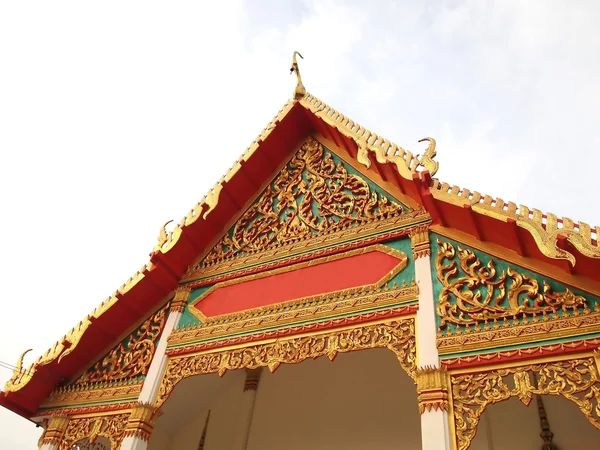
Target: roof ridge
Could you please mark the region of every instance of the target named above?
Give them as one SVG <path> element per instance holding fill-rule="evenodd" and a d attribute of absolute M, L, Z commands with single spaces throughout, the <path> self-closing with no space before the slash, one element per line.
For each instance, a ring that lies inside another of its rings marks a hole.
<path fill-rule="evenodd" d="M 409 151 L 362 126 L 311 94 L 307 92 L 299 102 L 314 114 L 339 131 L 356 142 L 358 149 L 357 161 L 369 168 L 371 164 L 368 155 L 369 151 L 375 154 L 378 163 L 394 163 L 400 175 L 411 181 L 413 174 L 419 172 L 417 168 L 421 167 L 429 172 L 431 176 L 435 175 L 440 164 L 432 159 L 436 156 L 436 143 L 434 139 L 429 137 L 423 138 L 419 142 L 428 141 L 429 144 L 422 157 L 415 156 Z"/>

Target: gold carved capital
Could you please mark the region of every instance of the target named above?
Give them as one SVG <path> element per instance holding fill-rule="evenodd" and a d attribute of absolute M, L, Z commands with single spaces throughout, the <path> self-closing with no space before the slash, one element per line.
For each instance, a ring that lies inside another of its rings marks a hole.
<path fill-rule="evenodd" d="M 448 400 L 449 380 L 448 374 L 445 367 L 437 367 L 420 367 L 416 372 L 416 379 L 419 409 L 420 415 L 426 411 L 437 410 L 447 411 L 449 406 Z"/>
<path fill-rule="evenodd" d="M 64 415 L 57 416 L 53 416 L 49 419 L 47 427 L 45 431 L 44 436 L 41 442 L 42 446 L 46 444 L 57 445 L 61 440 L 67 428 L 70 418 Z"/>
<path fill-rule="evenodd" d="M 429 225 L 425 224 L 410 229 L 409 232 L 413 253 L 413 258 L 416 259 L 426 256 L 430 256 L 431 252 L 430 248 L 429 229 Z"/>
<path fill-rule="evenodd" d="M 160 412 L 152 404 L 139 402 L 136 406 L 133 407 L 124 431 L 124 437 L 132 436 L 137 437 L 147 442 L 149 441 L 153 429 L 155 420 L 160 416 Z"/>
<path fill-rule="evenodd" d="M 191 289 L 184 287 L 179 287 L 176 291 L 175 295 L 170 305 L 170 312 L 183 312 L 191 294 Z"/>

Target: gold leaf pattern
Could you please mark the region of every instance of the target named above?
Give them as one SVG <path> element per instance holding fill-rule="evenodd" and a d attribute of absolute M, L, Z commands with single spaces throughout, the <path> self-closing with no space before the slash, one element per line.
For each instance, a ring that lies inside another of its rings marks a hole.
<path fill-rule="evenodd" d="M 194 266 L 191 270 L 243 253 L 259 251 L 275 245 L 281 245 L 315 234 L 339 230 L 365 221 L 399 215 L 405 212 L 401 205 L 372 190 L 367 182 L 357 175 L 350 174 L 341 162 L 336 164 L 331 154 L 314 138 L 309 138 L 294 156 L 290 162 L 264 191 L 256 203 L 245 212 L 235 225 L 231 234 L 227 234 L 215 247 L 198 267 Z"/>
<path fill-rule="evenodd" d="M 439 247 L 435 261 L 437 276 L 442 286 L 436 311 L 441 319 L 441 327 L 451 324 L 458 325 L 470 325 L 494 320 L 513 319 L 528 314 L 555 313 L 559 310 L 572 311 L 578 308 L 587 308 L 586 298 L 573 294 L 569 289 L 556 294 L 545 281 L 542 293 L 536 278 L 518 272 L 510 267 L 506 271 L 498 272 L 492 259 L 486 265 L 470 250 L 458 246 L 458 264 L 457 266 L 455 246 L 437 239 Z"/>
<path fill-rule="evenodd" d="M 320 335 L 283 339 L 272 342 L 217 352 L 203 353 L 170 359 L 159 391 L 155 406 L 159 407 L 165 402 L 177 383 L 186 378 L 200 374 L 217 373 L 222 375 L 228 370 L 245 368 L 254 369 L 260 367 L 268 367 L 272 372 L 281 364 L 298 363 L 310 358 L 326 356 L 333 360 L 338 353 L 371 348 L 386 348 L 394 352 L 403 369 L 414 379 L 416 368 L 415 320 L 410 318 L 378 324 L 362 326 Z"/>
<path fill-rule="evenodd" d="M 578 359 L 525 366 L 451 377 L 454 418 L 458 450 L 467 450 L 476 432 L 480 417 L 488 405 L 500 402 L 516 396 L 527 406 L 534 395 L 561 395 L 576 404 L 593 426 L 600 429 L 600 381 L 594 358 L 588 357 Z M 531 373 L 536 375 L 537 383 L 532 382 Z"/>
<path fill-rule="evenodd" d="M 76 384 L 104 381 L 116 381 L 135 377 L 146 373 L 151 362 L 155 349 L 156 344 L 165 323 L 167 310 L 165 306 L 152 316 L 125 341 L 121 343 L 77 380 Z"/>

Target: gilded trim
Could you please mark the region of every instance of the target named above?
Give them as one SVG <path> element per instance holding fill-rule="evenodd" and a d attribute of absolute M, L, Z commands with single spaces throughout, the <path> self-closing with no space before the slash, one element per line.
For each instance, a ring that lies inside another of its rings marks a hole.
<path fill-rule="evenodd" d="M 432 218 L 422 209 L 418 209 L 384 219 L 370 221 L 348 228 L 317 235 L 303 239 L 299 238 L 293 242 L 256 253 L 236 257 L 207 266 L 184 274 L 182 282 L 191 283 L 201 277 L 202 284 L 208 284 L 210 280 L 206 279 L 222 276 L 227 278 L 231 272 L 238 271 L 235 276 L 246 271 L 261 270 L 275 264 L 284 264 L 297 258 L 310 257 L 312 252 L 317 255 L 326 252 L 335 252 L 353 246 L 361 246 L 383 241 L 402 236 L 408 233 L 407 228 Z M 366 235 L 369 237 L 359 238 Z"/>
<path fill-rule="evenodd" d="M 449 411 L 448 393 L 449 385 L 449 377 L 445 366 L 440 367 L 424 367 L 417 369 L 416 374 L 417 396 L 420 414 L 433 410 Z"/>
<path fill-rule="evenodd" d="M 53 391 L 44 401 L 39 408 L 52 408 L 61 407 L 67 405 L 78 405 L 84 403 L 113 402 L 134 399 L 138 397 L 142 387 L 142 381 L 138 380 L 133 381 L 127 381 L 112 383 L 96 383 L 85 385 L 75 385 L 59 388 Z"/>
<path fill-rule="evenodd" d="M 124 430 L 124 437 L 135 437 L 147 442 L 149 441 L 154 427 L 155 421 L 160 415 L 160 413 L 152 404 L 139 402 L 131 409 L 131 412 Z"/>
<path fill-rule="evenodd" d="M 298 363 L 306 359 L 327 356 L 331 361 L 340 353 L 371 348 L 387 348 L 393 352 L 404 370 L 414 379 L 416 368 L 415 318 L 403 318 L 381 323 L 365 325 L 346 329 L 330 331 L 325 333 L 291 337 L 240 347 L 207 352 L 170 358 L 168 362 L 155 405 L 158 409 L 167 399 L 178 382 L 186 378 L 200 374 L 217 373 L 222 376 L 226 371 L 244 368 L 254 369 L 260 367 L 267 367 L 272 371 L 276 370 L 280 364 Z"/>
<path fill-rule="evenodd" d="M 429 224 L 423 224 L 410 229 L 409 234 L 411 240 L 411 244 L 413 253 L 413 257 L 415 260 L 421 257 L 430 256 L 431 252 L 429 233 Z"/>
<path fill-rule="evenodd" d="M 433 159 L 436 155 L 436 141 L 432 138 L 423 138 L 419 142 L 428 141 L 429 144 L 422 157 L 416 157 L 410 152 L 361 126 L 312 95 L 307 92 L 300 101 L 302 105 L 330 126 L 336 129 L 343 135 L 351 139 L 357 144 L 358 150 L 357 160 L 368 168 L 372 165 L 369 156 L 369 152 L 374 153 L 378 163 L 389 163 L 395 165 L 399 174 L 404 178 L 412 181 L 413 175 L 419 172 L 419 168 L 426 170 L 433 176 L 437 171 L 439 167 L 438 163 Z"/>
<path fill-rule="evenodd" d="M 71 446 L 80 441 L 86 439 L 92 444 L 99 437 L 105 437 L 110 441 L 112 449 L 119 449 L 124 436 L 125 426 L 130 413 L 128 413 L 98 417 L 94 417 L 71 419 L 67 427 L 63 438 L 57 450 L 69 450 Z"/>
<path fill-rule="evenodd" d="M 467 450 L 476 432 L 480 417 L 488 405 L 500 402 L 516 396 L 527 406 L 535 395 L 561 395 L 576 404 L 593 426 L 600 429 L 600 378 L 593 354 L 572 359 L 543 362 L 498 369 L 492 369 L 475 373 L 460 374 L 452 374 L 451 379 L 453 417 L 455 437 L 458 450 Z M 531 373 L 537 378 L 537 383 L 532 383 Z"/>
<path fill-rule="evenodd" d="M 377 244 L 372 246 L 355 249 L 350 251 L 314 259 L 300 263 L 229 280 L 213 285 L 203 293 L 189 305 L 188 311 L 203 323 L 208 325 L 209 321 L 222 320 L 214 318 L 207 318 L 196 305 L 200 303 L 211 294 L 217 290 L 225 287 L 244 283 L 256 280 L 270 277 L 276 275 L 340 260 L 351 257 L 377 251 L 397 258 L 399 262 L 394 268 L 374 284 L 366 285 L 341 291 L 336 291 L 320 295 L 291 300 L 284 304 L 303 304 L 309 301 L 317 301 L 326 298 L 332 298 L 341 295 L 346 295 L 380 288 L 408 266 L 408 256 L 403 252 L 381 244 Z M 272 305 L 260 308 L 255 308 L 263 311 L 266 309 L 272 309 Z M 229 317 L 237 313 L 226 315 Z"/>
<path fill-rule="evenodd" d="M 418 299 L 418 288 L 413 281 L 410 286 L 395 287 L 389 290 L 385 284 L 383 291 L 376 288 L 354 288 L 335 293 L 294 300 L 288 302 L 271 305 L 207 319 L 203 325 L 176 331 L 171 334 L 168 340 L 169 347 L 178 346 L 203 340 L 229 336 L 236 334 L 254 332 L 275 327 L 281 327 L 308 320 L 313 323 L 321 319 L 350 314 L 357 314 L 371 309 L 389 307 Z"/>
<path fill-rule="evenodd" d="M 514 221 L 518 227 L 527 230 L 535 241 L 540 251 L 548 258 L 568 261 L 573 267 L 576 263 L 574 255 L 558 246 L 559 235 L 565 237 L 581 254 L 590 258 L 600 258 L 600 249 L 598 241 L 600 234 L 600 228 L 596 227 L 593 229 L 585 222 L 575 223 L 570 219 L 565 217 L 560 219 L 555 215 L 551 213 L 544 214 L 536 209 L 531 209 L 524 205 L 518 206 L 512 202 L 507 203 L 500 199 L 474 192 L 434 180 L 433 185 L 429 190 L 435 198 L 459 206 L 469 206 L 477 213 L 505 222 Z"/>

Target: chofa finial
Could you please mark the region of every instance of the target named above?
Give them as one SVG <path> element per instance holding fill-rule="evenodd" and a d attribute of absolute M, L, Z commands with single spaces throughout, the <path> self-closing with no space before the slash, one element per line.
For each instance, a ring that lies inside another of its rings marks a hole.
<path fill-rule="evenodd" d="M 290 70 L 290 74 L 295 72 L 297 77 L 297 85 L 294 91 L 294 97 L 297 101 L 303 98 L 306 93 L 306 89 L 303 84 L 302 81 L 299 68 L 297 61 L 296 55 L 303 59 L 303 57 L 298 51 L 294 51 L 293 56 L 292 62 L 292 66 Z"/>

